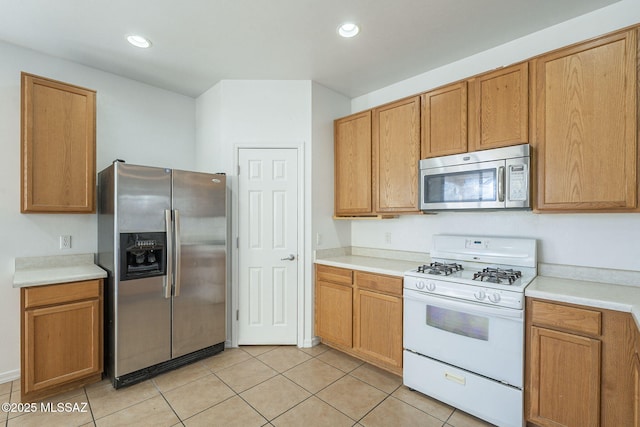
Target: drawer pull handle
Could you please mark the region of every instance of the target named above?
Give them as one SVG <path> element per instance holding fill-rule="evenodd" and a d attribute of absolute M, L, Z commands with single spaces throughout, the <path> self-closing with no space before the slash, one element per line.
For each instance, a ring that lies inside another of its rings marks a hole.
<path fill-rule="evenodd" d="M 465 385 L 466 384 L 466 380 L 465 377 L 459 376 L 446 372 L 445 373 L 445 378 L 450 381 L 457 383 L 461 385 Z"/>

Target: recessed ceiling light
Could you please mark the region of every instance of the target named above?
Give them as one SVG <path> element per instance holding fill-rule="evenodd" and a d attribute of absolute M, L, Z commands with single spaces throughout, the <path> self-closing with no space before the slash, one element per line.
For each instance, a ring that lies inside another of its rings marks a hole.
<path fill-rule="evenodd" d="M 354 23 L 344 23 L 338 27 L 338 31 L 339 35 L 346 38 L 350 38 L 356 36 L 359 32 L 359 26 Z"/>
<path fill-rule="evenodd" d="M 141 48 L 149 48 L 151 45 L 151 41 L 142 36 L 138 35 L 130 35 L 128 36 L 127 37 L 127 41 L 134 46 Z"/>

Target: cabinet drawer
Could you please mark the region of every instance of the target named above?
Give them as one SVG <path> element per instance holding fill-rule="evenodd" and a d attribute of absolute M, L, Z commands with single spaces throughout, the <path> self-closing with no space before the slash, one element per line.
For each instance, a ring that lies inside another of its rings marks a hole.
<path fill-rule="evenodd" d="M 402 295 L 403 281 L 402 277 L 394 277 L 356 271 L 355 274 L 355 282 L 358 287 L 364 289 L 368 289 L 395 295 Z"/>
<path fill-rule="evenodd" d="M 326 281 L 351 286 L 353 282 L 353 272 L 352 270 L 322 265 L 316 265 L 316 281 Z"/>
<path fill-rule="evenodd" d="M 101 279 L 83 281 L 52 285 L 23 288 L 24 292 L 24 308 L 26 309 L 41 306 L 57 304 L 87 299 L 98 298 L 101 296 Z"/>
<path fill-rule="evenodd" d="M 602 314 L 600 311 L 545 302 L 541 301 L 533 300 L 531 306 L 531 317 L 533 324 L 544 326 L 560 328 L 566 330 L 596 336 L 601 335 Z"/>

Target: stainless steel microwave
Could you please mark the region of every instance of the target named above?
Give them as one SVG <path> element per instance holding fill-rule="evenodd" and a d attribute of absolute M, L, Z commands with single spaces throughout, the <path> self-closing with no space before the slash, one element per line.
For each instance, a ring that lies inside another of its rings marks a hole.
<path fill-rule="evenodd" d="M 482 209 L 530 209 L 530 148 L 528 143 L 514 146 L 425 159 L 419 161 L 420 175 L 420 209 L 424 211 Z"/>

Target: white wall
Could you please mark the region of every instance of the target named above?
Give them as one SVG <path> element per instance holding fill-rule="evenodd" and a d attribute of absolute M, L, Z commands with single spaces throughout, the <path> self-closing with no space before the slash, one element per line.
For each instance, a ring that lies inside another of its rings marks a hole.
<path fill-rule="evenodd" d="M 97 166 L 99 171 L 116 158 L 124 159 L 128 162 L 189 169 L 194 167 L 195 128 L 195 99 L 187 97 L 11 45 L 0 43 L 0 144 L 3 153 L 0 173 L 0 231 L 3 243 L 0 247 L 0 339 L 2 350 L 0 354 L 0 383 L 19 376 L 19 290 L 12 288 L 15 257 L 57 255 L 75 253 L 95 253 L 97 246 L 96 215 L 20 214 L 20 72 L 24 71 L 97 90 Z M 72 235 L 72 250 L 62 252 L 58 248 L 58 237 L 62 234 Z"/>
<path fill-rule="evenodd" d="M 351 246 L 350 221 L 333 220 L 334 206 L 334 161 L 333 120 L 337 117 L 349 115 L 350 99 L 314 82 L 312 89 L 312 128 L 313 132 L 312 141 L 312 226 L 312 245 L 314 249 Z"/>
<path fill-rule="evenodd" d="M 350 106 L 349 99 L 311 81 L 277 81 L 226 80 L 219 83 L 197 99 L 197 168 L 227 172 L 230 189 L 236 181 L 235 160 L 237 146 L 250 147 L 289 145 L 301 145 L 304 149 L 304 246 L 301 250 L 301 258 L 304 264 L 304 286 L 303 290 L 304 322 L 302 337 L 303 344 L 308 345 L 313 337 L 312 328 L 312 251 L 318 245 L 314 236 L 319 232 L 322 237 L 321 246 L 330 247 L 349 245 L 350 233 L 350 224 L 334 222 L 332 218 L 333 206 L 333 118 L 348 114 Z M 236 194 L 232 192 L 232 205 L 237 204 Z M 232 213 L 232 220 L 237 222 L 237 213 Z M 229 324 L 233 324 L 234 320 L 229 317 Z"/>
<path fill-rule="evenodd" d="M 480 235 L 522 236 L 540 239 L 540 261 L 547 263 L 588 266 L 640 271 L 640 214 L 534 214 L 530 212 L 456 213 L 452 212 L 425 216 L 410 216 L 392 220 L 374 221 L 354 221 L 352 225 L 352 245 L 358 246 L 429 252 L 433 233 L 474 233 Z M 640 0 L 624 0 L 613 5 L 530 35 L 503 45 L 370 93 L 352 100 L 352 112 L 360 111 L 387 102 L 424 91 L 489 70 L 523 60 L 550 50 L 635 24 L 640 23 Z M 385 243 L 385 233 L 391 233 L 391 244 Z"/>

